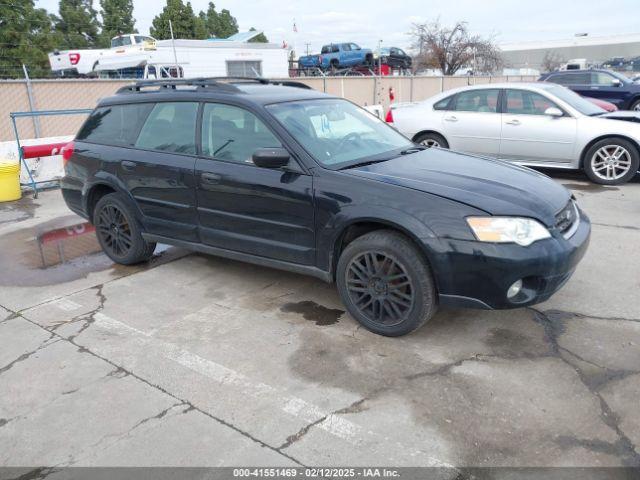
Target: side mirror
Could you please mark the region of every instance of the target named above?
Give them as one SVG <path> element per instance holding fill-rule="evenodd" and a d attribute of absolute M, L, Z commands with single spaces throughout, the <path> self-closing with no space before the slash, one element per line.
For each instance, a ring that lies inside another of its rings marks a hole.
<path fill-rule="evenodd" d="M 622 81 L 620 79 L 614 78 L 611 83 L 612 83 L 612 86 L 617 87 L 623 86 L 622 85 Z"/>
<path fill-rule="evenodd" d="M 258 167 L 274 169 L 283 167 L 289 164 L 290 158 L 289 152 L 283 148 L 277 147 L 275 148 L 262 148 L 258 149 L 253 153 L 252 158 L 253 163 Z"/>
<path fill-rule="evenodd" d="M 551 117 L 558 118 L 556 117 L 561 117 L 564 115 L 562 111 L 558 108 L 554 107 L 550 107 L 545 110 L 544 114 Z"/>

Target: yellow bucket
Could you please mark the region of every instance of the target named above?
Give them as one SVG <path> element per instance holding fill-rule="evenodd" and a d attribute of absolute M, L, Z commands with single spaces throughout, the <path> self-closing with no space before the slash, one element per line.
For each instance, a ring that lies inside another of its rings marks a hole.
<path fill-rule="evenodd" d="M 0 202 L 5 202 L 21 199 L 20 176 L 20 163 L 0 163 Z"/>

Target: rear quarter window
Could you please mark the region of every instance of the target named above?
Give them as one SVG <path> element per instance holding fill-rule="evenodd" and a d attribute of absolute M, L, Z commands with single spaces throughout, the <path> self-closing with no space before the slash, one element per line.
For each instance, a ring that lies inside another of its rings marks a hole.
<path fill-rule="evenodd" d="M 147 116 L 153 107 L 153 104 L 146 103 L 142 104 L 118 105 L 100 107 L 93 111 L 82 127 L 75 139 L 100 144 L 119 146 L 133 146 L 141 127 Z"/>
<path fill-rule="evenodd" d="M 450 96 L 435 103 L 433 107 L 434 110 L 447 110 L 450 108 L 450 104 L 452 103 L 453 96 Z"/>

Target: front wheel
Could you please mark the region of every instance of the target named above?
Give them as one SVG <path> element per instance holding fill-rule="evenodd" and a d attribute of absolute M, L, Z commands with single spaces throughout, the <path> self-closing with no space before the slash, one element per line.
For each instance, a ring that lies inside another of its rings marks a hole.
<path fill-rule="evenodd" d="M 429 268 L 421 253 L 408 238 L 397 232 L 389 230 L 378 230 L 364 235 L 349 243 L 340 256 L 336 273 L 338 291 L 344 304 L 351 315 L 366 328 L 375 333 L 387 336 L 397 336 L 404 335 L 420 327 L 434 315 L 437 309 L 437 297 L 433 279 Z"/>
<path fill-rule="evenodd" d="M 435 147 L 447 149 L 449 148 L 447 141 L 441 135 L 431 132 L 427 132 L 429 133 L 424 133 L 417 136 L 414 141 L 419 144 L 425 146 L 429 148 Z"/>
<path fill-rule="evenodd" d="M 111 193 L 104 196 L 98 201 L 94 209 L 93 218 L 93 223 L 96 229 L 96 234 L 100 245 L 107 256 L 115 262 L 124 265 L 130 265 L 149 260 L 154 252 L 156 244 L 151 242 L 146 242 L 142 237 L 140 228 L 129 208 L 118 193 Z"/>
<path fill-rule="evenodd" d="M 585 155 L 583 168 L 587 176 L 595 183 L 606 185 L 616 185 L 625 183 L 634 177 L 639 168 L 640 162 L 640 155 L 635 145 L 625 139 L 617 138 L 606 138 L 597 142 L 589 148 Z"/>
<path fill-rule="evenodd" d="M 630 110 L 635 111 L 640 111 L 640 99 L 639 99 L 635 101 L 631 104 Z"/>

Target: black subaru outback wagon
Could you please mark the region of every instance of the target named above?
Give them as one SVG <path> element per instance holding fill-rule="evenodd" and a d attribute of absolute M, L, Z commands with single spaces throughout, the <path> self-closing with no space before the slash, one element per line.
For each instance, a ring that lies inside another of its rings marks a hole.
<path fill-rule="evenodd" d="M 567 190 L 539 172 L 493 160 L 417 146 L 373 115 L 345 100 L 294 85 L 274 85 L 265 80 L 198 79 L 140 83 L 120 89 L 115 96 L 102 100 L 64 153 L 65 175 L 61 182 L 64 198 L 70 209 L 93 222 L 102 248 L 116 263 L 131 264 L 148 260 L 159 242 L 335 281 L 341 297 L 350 314 L 371 331 L 392 336 L 409 333 L 429 319 L 440 305 L 491 309 L 521 307 L 546 300 L 568 280 L 587 248 L 591 224 Z"/>

